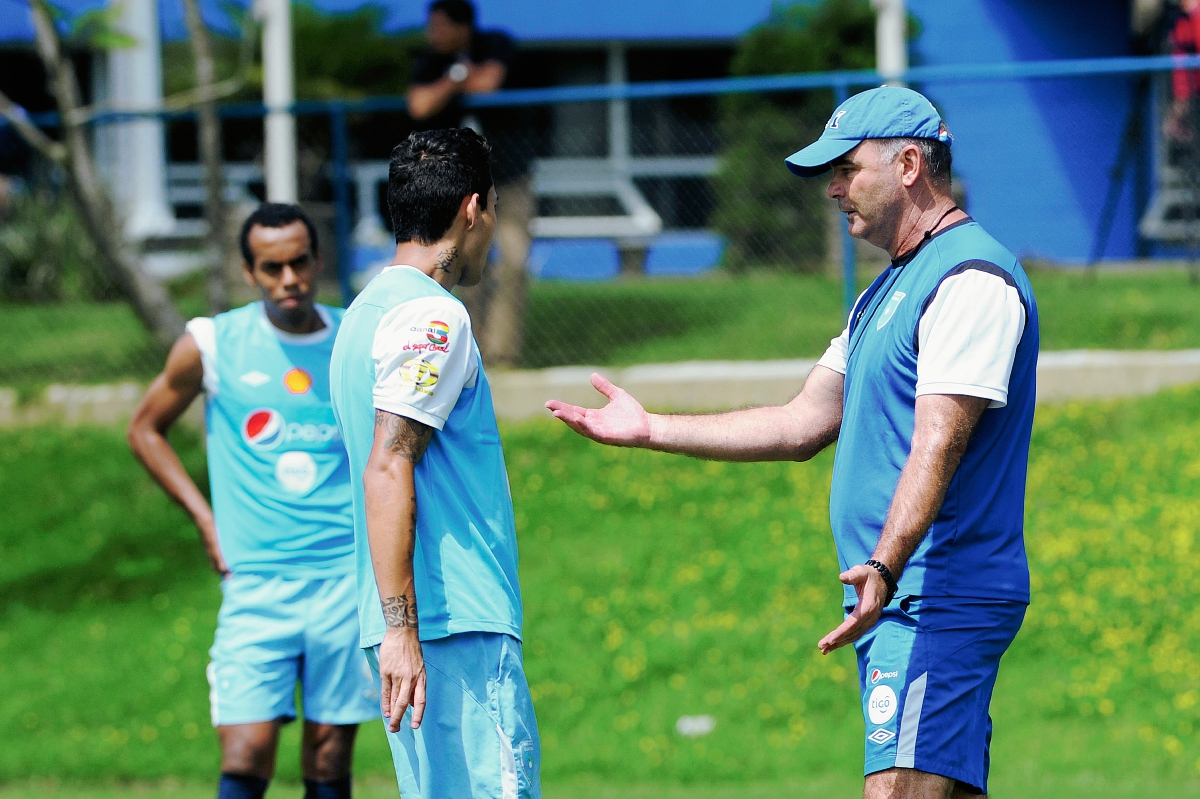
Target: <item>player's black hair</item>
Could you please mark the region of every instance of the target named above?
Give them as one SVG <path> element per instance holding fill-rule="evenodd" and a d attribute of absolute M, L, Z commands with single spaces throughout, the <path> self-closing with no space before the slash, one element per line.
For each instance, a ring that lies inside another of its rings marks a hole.
<path fill-rule="evenodd" d="M 490 164 L 491 145 L 469 127 L 415 132 L 393 149 L 389 166 L 387 201 L 397 243 L 412 241 L 427 245 L 437 242 L 452 226 L 464 198 L 478 193 L 481 210 L 486 210 L 488 193 L 493 183 Z"/>
<path fill-rule="evenodd" d="M 476 20 L 476 8 L 470 0 L 435 0 L 429 5 L 428 12 L 431 14 L 436 11 L 443 13 L 453 22 L 460 25 L 466 25 L 474 29 Z"/>
<path fill-rule="evenodd" d="M 925 138 L 888 138 L 880 141 L 893 162 L 905 146 L 912 145 L 917 146 L 928 171 L 929 176 L 934 185 L 948 191 L 952 184 L 952 154 L 950 145 L 937 139 Z"/>
<path fill-rule="evenodd" d="M 278 203 L 263 203 L 244 222 L 240 231 L 239 244 L 245 267 L 252 272 L 254 264 L 254 255 L 249 244 L 249 236 L 252 228 L 256 226 L 275 228 L 284 227 L 298 221 L 303 223 L 308 233 L 310 244 L 310 250 L 314 256 L 319 253 L 318 236 L 314 223 L 304 210 L 297 205 Z"/>

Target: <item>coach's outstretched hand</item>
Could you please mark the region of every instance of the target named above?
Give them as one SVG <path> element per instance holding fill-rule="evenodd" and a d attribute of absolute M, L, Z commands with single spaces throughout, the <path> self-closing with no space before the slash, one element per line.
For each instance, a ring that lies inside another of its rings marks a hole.
<path fill-rule="evenodd" d="M 381 707 L 389 731 L 394 733 L 399 730 L 407 708 L 412 707 L 411 727 L 416 730 L 420 726 L 426 703 L 426 672 L 416 626 L 410 627 L 388 627 L 379 651 L 379 668 L 381 684 Z"/>
<path fill-rule="evenodd" d="M 842 583 L 853 586 L 858 594 L 858 601 L 853 609 L 840 626 L 819 641 L 818 646 L 822 654 L 827 654 L 841 647 L 854 642 L 868 631 L 879 620 L 887 594 L 887 586 L 877 570 L 865 565 L 857 565 L 838 576 Z"/>
<path fill-rule="evenodd" d="M 647 446 L 651 441 L 650 416 L 632 395 L 615 385 L 598 373 L 592 373 L 591 380 L 593 386 L 610 401 L 601 409 L 589 409 L 564 403 L 557 400 L 550 400 L 545 405 L 554 415 L 578 433 L 601 443 L 619 446 Z"/>

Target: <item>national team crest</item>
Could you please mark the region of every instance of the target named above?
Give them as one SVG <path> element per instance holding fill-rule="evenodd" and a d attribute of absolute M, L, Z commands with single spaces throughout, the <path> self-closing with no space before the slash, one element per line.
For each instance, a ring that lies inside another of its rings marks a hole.
<path fill-rule="evenodd" d="M 902 301 L 907 296 L 905 292 L 896 291 L 892 296 L 883 310 L 875 328 L 879 330 L 886 326 L 891 320 Z"/>

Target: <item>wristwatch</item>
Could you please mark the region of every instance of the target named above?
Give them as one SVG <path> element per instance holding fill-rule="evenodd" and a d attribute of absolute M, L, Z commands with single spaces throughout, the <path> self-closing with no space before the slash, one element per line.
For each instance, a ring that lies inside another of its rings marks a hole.
<path fill-rule="evenodd" d="M 461 62 L 455 62 L 449 69 L 446 74 L 453 82 L 461 84 L 466 80 L 469 74 L 468 67 Z"/>

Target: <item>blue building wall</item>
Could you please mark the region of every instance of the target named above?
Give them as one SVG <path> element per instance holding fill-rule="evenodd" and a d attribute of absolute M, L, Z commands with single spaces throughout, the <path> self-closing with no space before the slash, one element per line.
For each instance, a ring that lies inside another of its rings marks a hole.
<path fill-rule="evenodd" d="M 1085 78 L 1081 79 L 942 83 L 921 87 L 942 110 L 954 136 L 955 169 L 966 183 L 970 213 L 1018 256 L 1083 262 L 1092 250 L 1104 200 L 1132 102 L 1135 80 L 1123 78 Z M 912 50 L 915 64 L 941 65 L 1129 55 L 1129 7 L 1125 0 L 958 0 L 950 5 L 941 0 L 908 0 L 909 9 L 920 21 L 923 29 Z M 1106 251 L 1108 258 L 1132 257 L 1136 252 L 1136 210 L 1132 172 L 1123 192 Z"/>

